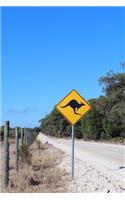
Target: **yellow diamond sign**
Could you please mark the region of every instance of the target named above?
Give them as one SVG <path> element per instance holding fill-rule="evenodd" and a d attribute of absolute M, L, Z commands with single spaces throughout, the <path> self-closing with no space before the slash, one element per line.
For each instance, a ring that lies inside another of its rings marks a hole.
<path fill-rule="evenodd" d="M 89 104 L 86 102 L 84 98 L 80 96 L 80 95 L 76 90 L 72 90 L 69 94 L 56 105 L 56 109 L 73 125 L 77 123 L 91 108 Z"/>

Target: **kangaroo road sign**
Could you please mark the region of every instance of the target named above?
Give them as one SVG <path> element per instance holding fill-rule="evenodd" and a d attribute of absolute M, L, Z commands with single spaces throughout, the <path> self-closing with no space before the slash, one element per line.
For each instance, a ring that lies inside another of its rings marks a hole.
<path fill-rule="evenodd" d="M 74 125 L 88 112 L 91 108 L 89 104 L 85 101 L 85 99 L 80 96 L 76 90 L 72 90 L 64 99 L 59 102 L 56 106 L 57 111 L 58 111 L 69 121 L 72 126 L 72 179 L 74 179 Z"/>
<path fill-rule="evenodd" d="M 75 90 L 73 90 L 56 105 L 56 109 L 70 122 L 70 124 L 74 125 L 88 112 L 91 108 L 91 106 L 86 102 L 84 98 L 80 96 L 80 94 Z"/>

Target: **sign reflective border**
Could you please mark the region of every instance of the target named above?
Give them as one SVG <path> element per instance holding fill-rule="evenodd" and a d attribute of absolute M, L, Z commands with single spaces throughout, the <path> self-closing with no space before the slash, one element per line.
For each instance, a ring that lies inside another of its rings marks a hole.
<path fill-rule="evenodd" d="M 60 101 L 56 106 L 57 111 L 58 111 L 68 120 L 70 124 L 74 125 L 88 112 L 91 108 L 91 107 L 85 100 L 76 90 L 72 90 L 69 94 Z"/>

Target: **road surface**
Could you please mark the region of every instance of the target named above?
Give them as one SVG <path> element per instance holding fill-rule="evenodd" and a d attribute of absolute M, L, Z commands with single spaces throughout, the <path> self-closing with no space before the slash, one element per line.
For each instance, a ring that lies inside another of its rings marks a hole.
<path fill-rule="evenodd" d="M 97 167 L 107 168 L 109 170 L 117 170 L 125 168 L 125 146 L 123 145 L 109 144 L 93 142 L 88 142 L 81 140 L 75 140 L 75 158 L 76 158 L 82 161 L 86 161 L 90 162 Z M 70 139 L 64 139 L 66 138 L 61 139 L 43 135 L 45 134 L 40 133 L 39 136 L 38 136 L 42 143 L 43 142 L 48 142 L 57 148 L 61 149 L 63 151 L 67 154 L 71 156 L 71 144 L 72 144 Z"/>

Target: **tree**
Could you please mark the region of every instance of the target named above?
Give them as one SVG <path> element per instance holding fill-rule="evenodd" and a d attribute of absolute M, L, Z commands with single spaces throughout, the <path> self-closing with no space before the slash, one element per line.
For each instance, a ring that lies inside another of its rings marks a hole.
<path fill-rule="evenodd" d="M 102 87 L 104 92 L 104 95 L 97 98 L 92 99 L 88 100 L 88 101 L 92 108 L 92 111 L 87 114 L 80 122 L 76 124 L 75 129 L 75 136 L 78 138 L 91 139 L 98 140 L 103 139 L 107 140 L 112 138 L 119 137 L 125 138 L 125 73 L 116 73 L 110 72 L 105 75 L 99 79 L 99 83 Z M 43 133 L 59 137 L 67 136 L 71 135 L 71 126 L 54 108 L 51 113 L 41 120 L 41 128 Z"/>

